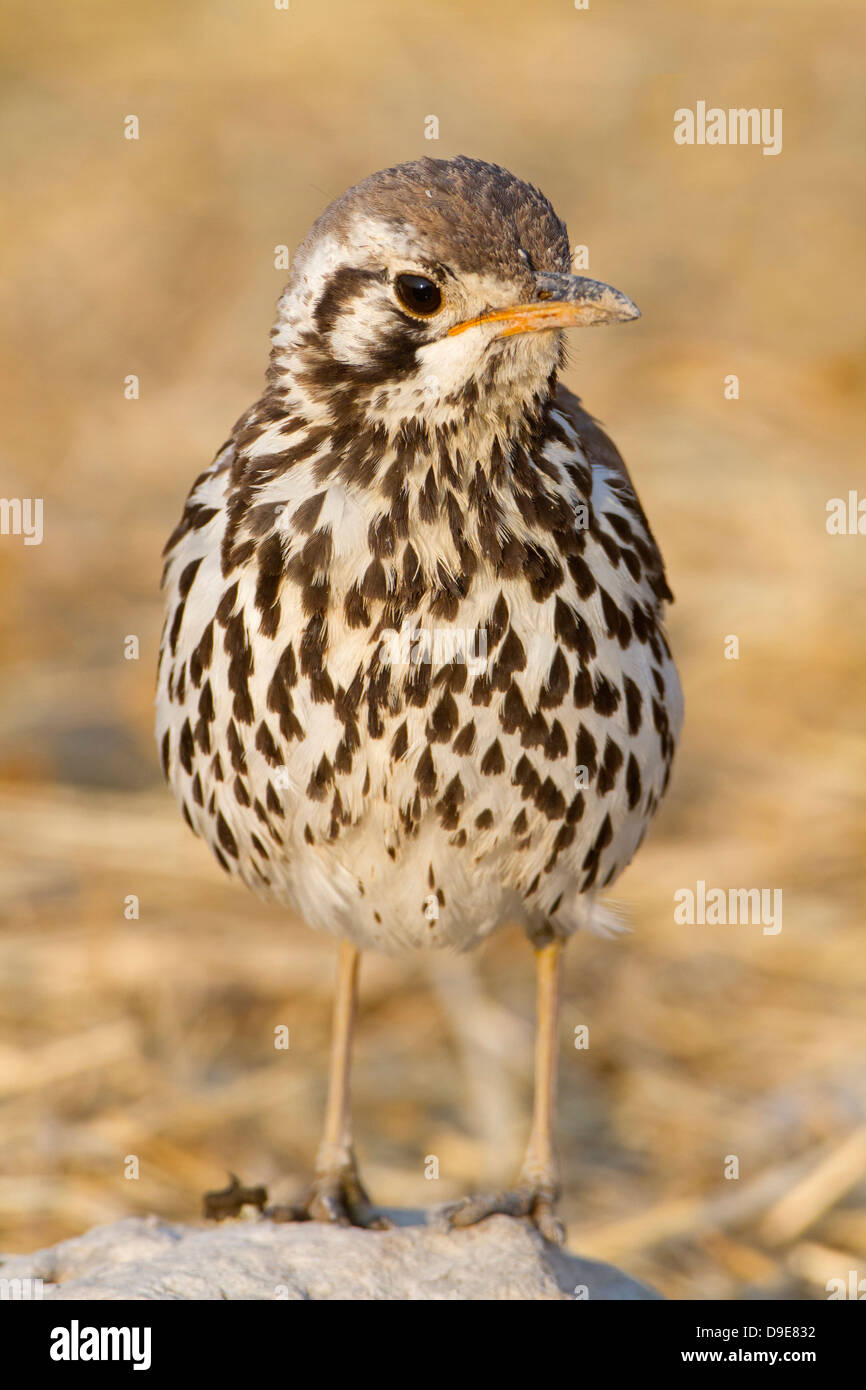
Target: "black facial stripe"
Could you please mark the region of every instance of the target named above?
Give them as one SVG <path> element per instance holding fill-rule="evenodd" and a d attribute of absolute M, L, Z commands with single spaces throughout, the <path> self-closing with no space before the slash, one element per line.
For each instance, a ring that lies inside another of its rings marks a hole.
<path fill-rule="evenodd" d="M 332 330 L 338 318 L 352 301 L 364 292 L 365 288 L 372 282 L 384 283 L 387 277 L 385 271 L 373 271 L 357 267 L 343 266 L 334 272 L 327 282 L 314 313 L 314 319 L 319 333 L 326 334 Z"/>
<path fill-rule="evenodd" d="M 319 400 L 336 389 L 365 387 L 370 395 L 391 381 L 407 377 L 418 368 L 417 351 L 418 337 L 395 311 L 395 330 L 381 335 L 375 346 L 370 349 L 363 364 L 346 363 L 331 357 L 322 341 L 314 334 L 302 334 L 299 339 L 299 360 L 295 369 L 297 380 Z M 364 401 L 359 396 L 354 403 L 356 412 L 363 407 Z"/>
<path fill-rule="evenodd" d="M 393 331 L 382 334 L 376 344 L 369 352 L 364 368 L 353 367 L 354 378 L 360 382 L 379 383 L 383 385 L 391 380 L 404 378 L 418 369 L 417 348 L 425 339 L 416 326 L 401 315 L 395 315 L 398 324 Z"/>

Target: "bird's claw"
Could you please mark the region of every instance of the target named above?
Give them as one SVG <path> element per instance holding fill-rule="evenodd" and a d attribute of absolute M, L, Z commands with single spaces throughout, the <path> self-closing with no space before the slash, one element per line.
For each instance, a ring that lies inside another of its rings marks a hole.
<path fill-rule="evenodd" d="M 437 1211 L 435 1223 L 439 1228 L 447 1230 L 468 1227 L 497 1214 L 528 1219 L 546 1241 L 558 1246 L 564 1245 L 565 1231 L 563 1224 L 556 1215 L 557 1193 L 555 1188 L 545 1185 L 533 1186 L 523 1185 L 513 1190 L 486 1194 L 477 1194 L 446 1205 Z"/>
<path fill-rule="evenodd" d="M 374 1230 L 390 1229 L 393 1223 L 374 1208 L 354 1169 L 350 1168 L 331 1173 L 318 1174 L 306 1196 L 298 1203 L 265 1208 L 264 1215 L 277 1223 L 314 1221 L 346 1227 L 353 1226 Z"/>
<path fill-rule="evenodd" d="M 262 1186 L 248 1187 L 242 1184 L 236 1175 L 229 1173 L 229 1184 L 224 1190 L 208 1192 L 203 1195 L 203 1214 L 205 1219 L 218 1221 L 239 1216 L 244 1206 L 255 1206 L 261 1213 L 264 1209 L 267 1199 L 266 1189 Z"/>

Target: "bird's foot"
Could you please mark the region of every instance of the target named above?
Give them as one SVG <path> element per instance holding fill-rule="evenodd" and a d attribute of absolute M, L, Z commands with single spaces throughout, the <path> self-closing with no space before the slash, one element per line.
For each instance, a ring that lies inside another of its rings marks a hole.
<path fill-rule="evenodd" d="M 470 1196 L 440 1208 L 436 1217 L 436 1224 L 445 1229 L 463 1228 L 477 1223 L 495 1214 L 502 1214 L 517 1218 L 527 1218 L 546 1240 L 558 1246 L 564 1244 L 565 1230 L 556 1213 L 558 1194 L 556 1187 L 548 1184 L 522 1184 L 513 1190 Z"/>
<path fill-rule="evenodd" d="M 245 1187 L 234 1174 L 229 1174 L 229 1186 L 223 1190 L 205 1193 L 203 1197 L 203 1214 L 205 1219 L 220 1221 L 224 1219 L 239 1216 L 243 1207 L 248 1205 L 257 1207 L 260 1213 L 264 1210 L 267 1199 L 267 1191 L 264 1186 Z"/>
<path fill-rule="evenodd" d="M 305 1197 L 298 1203 L 274 1206 L 265 1209 L 264 1215 L 277 1223 L 312 1221 L 324 1222 L 341 1226 L 354 1226 L 376 1230 L 390 1229 L 393 1223 L 373 1207 L 353 1165 L 335 1171 L 318 1174 Z"/>

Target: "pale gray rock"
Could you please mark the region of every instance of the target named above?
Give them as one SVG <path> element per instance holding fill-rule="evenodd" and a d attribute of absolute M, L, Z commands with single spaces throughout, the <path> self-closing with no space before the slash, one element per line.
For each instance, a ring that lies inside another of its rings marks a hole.
<path fill-rule="evenodd" d="M 661 1296 L 612 1267 L 553 1248 L 525 1223 L 498 1215 L 470 1229 L 445 1231 L 425 1223 L 425 1213 L 390 1211 L 395 1229 L 379 1232 L 314 1224 L 275 1224 L 268 1219 L 236 1220 L 199 1226 L 166 1223 L 155 1217 L 124 1219 L 33 1254 L 2 1257 L 0 1284 L 7 1298 L 22 1295 L 7 1280 L 43 1280 L 42 1297 L 57 1300 L 547 1300 L 652 1300 Z"/>

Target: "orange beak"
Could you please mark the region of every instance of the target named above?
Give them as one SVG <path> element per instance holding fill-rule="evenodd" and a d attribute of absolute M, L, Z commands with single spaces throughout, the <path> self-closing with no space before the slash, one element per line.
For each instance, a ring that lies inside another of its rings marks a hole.
<path fill-rule="evenodd" d="M 532 301 L 503 309 L 491 310 L 456 325 L 447 331 L 449 337 L 474 327 L 495 325 L 493 337 L 506 337 L 529 332 L 591 326 L 634 319 L 640 316 L 640 311 L 626 295 L 606 284 L 580 276 L 540 272 L 536 277 L 537 287 L 536 297 Z"/>

